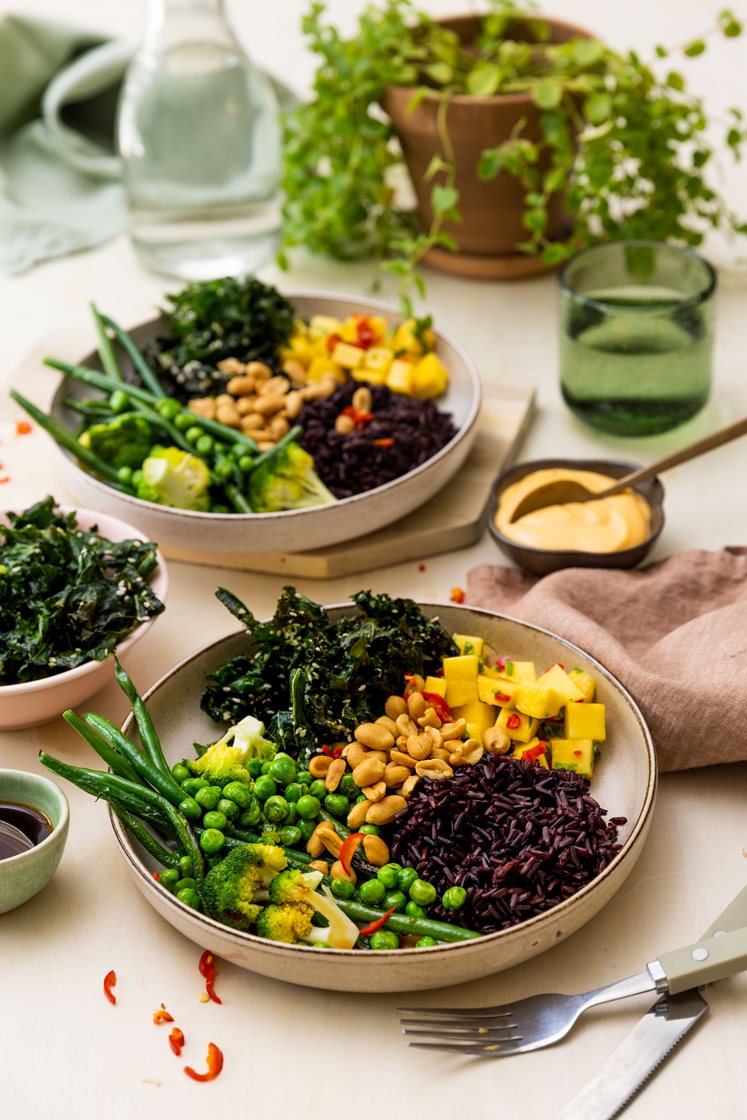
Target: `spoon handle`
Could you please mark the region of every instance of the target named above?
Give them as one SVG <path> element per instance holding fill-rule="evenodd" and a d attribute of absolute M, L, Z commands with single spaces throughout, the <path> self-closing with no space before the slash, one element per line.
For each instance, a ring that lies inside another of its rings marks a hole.
<path fill-rule="evenodd" d="M 637 483 L 648 479 L 672 467 L 688 461 L 739 437 L 747 433 L 747 417 L 720 429 L 701 440 L 667 456 L 648 466 L 627 475 L 612 486 L 594 495 L 595 498 L 611 496 Z"/>

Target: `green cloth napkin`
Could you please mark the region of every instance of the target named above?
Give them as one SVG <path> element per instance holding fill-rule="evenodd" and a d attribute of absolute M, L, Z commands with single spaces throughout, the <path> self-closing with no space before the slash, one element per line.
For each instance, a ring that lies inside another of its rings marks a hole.
<path fill-rule="evenodd" d="M 0 18 L 0 72 L 3 76 L 3 93 L 0 99 L 0 269 L 16 274 L 46 259 L 93 247 L 120 232 L 126 224 L 126 206 L 114 141 L 116 110 L 122 78 L 137 45 L 49 20 L 13 14 Z M 272 81 L 282 109 L 295 103 L 294 95 L 278 82 Z"/>

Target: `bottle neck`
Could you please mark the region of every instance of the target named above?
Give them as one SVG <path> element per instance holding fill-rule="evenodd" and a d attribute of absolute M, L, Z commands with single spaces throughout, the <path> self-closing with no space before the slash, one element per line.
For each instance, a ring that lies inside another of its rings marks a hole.
<path fill-rule="evenodd" d="M 224 0 L 150 0 L 143 46 L 147 49 L 162 48 L 189 40 L 235 45 L 236 41 L 224 10 Z"/>

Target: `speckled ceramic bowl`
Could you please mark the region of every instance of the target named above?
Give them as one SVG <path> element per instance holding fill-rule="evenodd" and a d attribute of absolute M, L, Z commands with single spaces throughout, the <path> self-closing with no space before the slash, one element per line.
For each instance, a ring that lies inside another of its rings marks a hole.
<path fill-rule="evenodd" d="M 52 832 L 37 845 L 22 853 L 0 861 L 0 914 L 16 908 L 37 894 L 51 879 L 61 859 L 68 833 L 69 811 L 67 799 L 55 783 L 43 776 L 21 771 L 0 769 L 0 802 L 27 806 L 43 814 L 52 825 Z"/>
<path fill-rule="evenodd" d="M 499 474 L 494 484 L 486 512 L 488 531 L 502 552 L 521 568 L 538 575 L 544 575 L 568 567 L 590 567 L 610 569 L 632 568 L 638 565 L 648 554 L 664 528 L 664 488 L 657 477 L 639 483 L 634 489 L 647 500 L 651 510 L 650 533 L 645 541 L 634 547 L 610 553 L 586 552 L 574 550 L 550 550 L 528 547 L 511 540 L 496 528 L 495 515 L 501 495 L 507 487 L 535 471 L 554 468 L 595 471 L 609 476 L 611 480 L 619 479 L 640 468 L 641 464 L 604 459 L 581 459 L 550 458 L 526 462 L 513 466 Z"/>
<path fill-rule="evenodd" d="M 113 658 L 102 661 L 89 661 L 77 667 L 55 675 L 19 684 L 0 685 L 0 729 L 7 730 L 37 726 L 57 718 L 66 710 L 84 702 L 106 684 L 113 672 Z M 115 517 L 85 509 L 76 509 L 78 524 L 87 530 L 96 527 L 100 535 L 114 541 L 130 539 L 148 540 L 141 531 Z M 165 603 L 168 587 L 168 574 L 163 556 L 158 552 L 158 566 L 152 577 L 151 585 L 157 597 Z M 157 616 L 143 623 L 131 632 L 117 647 L 117 654 L 122 655 L 149 630 L 157 620 Z M 70 507 L 59 506 L 61 512 L 70 513 Z M 4 515 L 0 515 L 0 525 L 5 521 Z"/>
<path fill-rule="evenodd" d="M 105 509 L 126 520 L 133 520 L 172 557 L 179 559 L 212 559 L 217 563 L 252 554 L 300 552 L 344 542 L 394 522 L 421 505 L 444 487 L 463 464 L 476 437 L 481 388 L 478 373 L 469 355 L 452 337 L 436 330 L 436 351 L 450 372 L 448 391 L 437 401 L 439 408 L 452 414 L 458 432 L 435 456 L 396 480 L 326 506 L 264 514 L 219 514 L 180 510 L 151 503 L 117 491 L 90 475 L 67 452 L 59 451 L 69 488 L 81 502 Z M 309 293 L 289 296 L 301 318 L 319 314 L 343 318 L 356 313 L 384 315 L 391 323 L 402 318 L 394 309 L 373 300 Z M 91 388 L 65 377 L 54 396 L 51 411 L 67 428 L 78 423 L 74 413 L 65 406 L 64 397 L 90 398 Z M 132 337 L 141 347 L 161 329 L 161 320 L 155 319 L 131 330 Z M 101 368 L 96 354 L 83 356 L 81 364 Z"/>
<path fill-rule="evenodd" d="M 230 929 L 184 905 L 152 877 L 158 866 L 113 815 L 110 820 L 122 855 L 139 891 L 165 920 L 197 944 L 242 967 L 276 979 L 329 990 L 372 992 L 417 990 L 463 983 L 518 964 L 550 948 L 592 918 L 622 885 L 640 855 L 650 824 L 656 789 L 656 764 L 651 738 L 640 712 L 627 691 L 600 663 L 571 644 L 542 629 L 494 613 L 464 607 L 423 604 L 425 614 L 438 617 L 449 631 L 482 635 L 491 647 L 546 666 L 558 661 L 580 667 L 596 677 L 599 700 L 607 705 L 608 739 L 592 785 L 591 794 L 613 815 L 628 818 L 620 833 L 621 850 L 599 876 L 566 901 L 515 927 L 465 942 L 422 949 L 399 949 L 382 954 L 362 951 L 326 950 L 276 943 Z M 170 764 L 181 760 L 190 743 L 214 741 L 219 729 L 199 707 L 207 674 L 246 648 L 246 635 L 238 632 L 213 643 L 176 666 L 147 693 L 148 706 Z M 333 619 L 354 611 L 350 604 L 328 608 Z"/>

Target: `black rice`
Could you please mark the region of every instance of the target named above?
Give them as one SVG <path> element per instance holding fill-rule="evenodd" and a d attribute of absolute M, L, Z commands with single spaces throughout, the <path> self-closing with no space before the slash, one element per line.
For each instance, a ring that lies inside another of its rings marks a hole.
<path fill-rule="evenodd" d="M 432 400 L 424 400 L 393 392 L 388 387 L 371 385 L 373 419 L 347 436 L 335 430 L 335 421 L 343 409 L 351 405 L 353 395 L 362 384 L 351 379 L 326 398 L 307 402 L 298 417 L 303 429 L 299 442 L 314 459 L 315 469 L 327 487 L 339 499 L 370 490 L 400 477 L 432 457 L 455 436 L 457 429 L 451 414 L 441 411 Z"/>
<path fill-rule="evenodd" d="M 465 906 L 455 913 L 435 904 L 428 913 L 442 920 L 455 920 L 484 934 L 505 929 L 545 911 L 568 898 L 597 876 L 619 851 L 618 828 L 626 818 L 605 819 L 607 812 L 588 793 L 589 782 L 569 770 L 546 770 L 533 763 L 487 753 L 477 765 L 459 768 L 451 780 L 420 782 L 405 809 L 392 823 L 390 841 L 392 859 L 416 869 L 421 877 L 435 885 L 440 899 L 445 889 L 458 884 L 468 891 Z"/>

